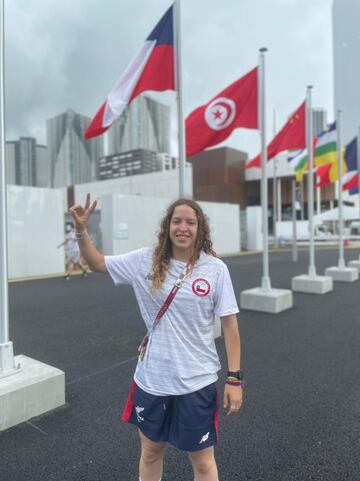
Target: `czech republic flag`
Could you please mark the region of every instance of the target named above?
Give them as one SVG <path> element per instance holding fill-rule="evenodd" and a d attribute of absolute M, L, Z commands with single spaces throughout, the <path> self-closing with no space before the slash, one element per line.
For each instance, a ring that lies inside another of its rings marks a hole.
<path fill-rule="evenodd" d="M 100 135 L 105 132 L 122 113 L 127 105 L 142 92 L 151 90 L 156 91 L 175 90 L 174 61 L 174 30 L 173 26 L 174 8 L 172 5 L 167 11 L 147 38 L 143 46 L 127 68 L 119 80 L 112 89 L 107 98 L 91 122 L 85 133 L 85 138 L 88 139 Z"/>

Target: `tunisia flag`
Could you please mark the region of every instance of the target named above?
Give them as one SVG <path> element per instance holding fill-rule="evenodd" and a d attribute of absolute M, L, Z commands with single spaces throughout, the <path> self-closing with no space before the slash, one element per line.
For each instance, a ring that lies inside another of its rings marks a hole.
<path fill-rule="evenodd" d="M 306 146 L 306 120 L 305 116 L 306 108 L 306 103 L 305 100 L 290 118 L 288 121 L 270 143 L 267 148 L 267 159 L 269 160 L 277 154 L 287 150 L 295 150 L 304 149 Z M 245 165 L 245 168 L 260 167 L 261 165 L 261 154 L 259 154 Z"/>
<path fill-rule="evenodd" d="M 191 113 L 189 115 L 186 120 L 186 156 L 192 156 L 203 151 L 207 148 L 220 143 L 230 136 L 233 130 L 240 127 L 251 129 L 258 129 L 258 70 L 257 67 L 248 73 L 221 92 L 208 103 L 199 107 Z"/>

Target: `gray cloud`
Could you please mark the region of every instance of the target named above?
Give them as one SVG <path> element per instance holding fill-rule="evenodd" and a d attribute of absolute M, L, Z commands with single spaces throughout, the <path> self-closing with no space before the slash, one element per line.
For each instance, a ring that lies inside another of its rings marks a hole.
<path fill-rule="evenodd" d="M 6 89 L 7 139 L 22 135 L 34 135 L 42 142 L 46 142 L 46 119 L 56 115 L 70 107 L 84 115 L 93 116 L 110 89 L 161 16 L 171 3 L 167 0 L 109 0 L 101 2 L 97 0 L 64 0 L 60 2 L 40 0 L 6 0 Z M 258 48 L 267 45 L 267 102 L 269 137 L 271 136 L 273 109 L 277 111 L 278 128 L 304 98 L 306 85 L 314 84 L 314 105 L 327 108 L 331 119 L 333 106 L 332 42 L 331 27 L 331 0 L 260 0 L 256 2 L 250 0 L 182 0 L 183 69 L 185 108 L 186 113 L 208 100 L 229 84 L 252 68 L 258 61 Z M 225 144 L 255 153 L 258 148 L 258 136 L 256 132 L 238 131 Z M 157 94 L 156 98 L 174 104 L 174 96 Z"/>

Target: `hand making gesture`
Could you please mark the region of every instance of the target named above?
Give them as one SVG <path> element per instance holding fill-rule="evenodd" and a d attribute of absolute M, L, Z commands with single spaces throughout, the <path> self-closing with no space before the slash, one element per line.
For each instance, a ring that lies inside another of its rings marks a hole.
<path fill-rule="evenodd" d="M 88 225 L 89 219 L 91 215 L 95 209 L 97 204 L 96 200 L 90 205 L 91 201 L 89 192 L 88 194 L 87 192 L 85 205 L 84 207 L 80 204 L 76 204 L 69 209 L 73 217 L 75 223 L 76 231 L 79 232 L 84 232 Z"/>

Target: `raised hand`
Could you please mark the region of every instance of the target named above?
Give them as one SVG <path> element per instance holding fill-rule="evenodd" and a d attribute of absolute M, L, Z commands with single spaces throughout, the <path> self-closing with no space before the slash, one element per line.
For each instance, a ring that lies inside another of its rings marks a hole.
<path fill-rule="evenodd" d="M 76 204 L 69 209 L 69 210 L 72 215 L 74 220 L 75 226 L 77 232 L 83 232 L 87 228 L 89 219 L 95 208 L 96 208 L 97 203 L 96 199 L 91 205 L 90 195 L 89 192 L 86 196 L 86 200 L 84 208 L 81 204 Z"/>

